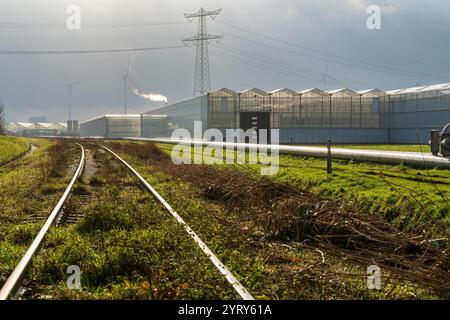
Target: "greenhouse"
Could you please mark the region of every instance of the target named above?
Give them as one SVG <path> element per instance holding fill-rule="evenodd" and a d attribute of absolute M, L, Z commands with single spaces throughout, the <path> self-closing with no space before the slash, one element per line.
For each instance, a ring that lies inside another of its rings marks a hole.
<path fill-rule="evenodd" d="M 346 88 L 329 91 L 323 91 L 317 88 L 299 91 L 284 88 L 269 92 L 256 88 L 238 92 L 225 88 L 210 93 L 204 96 L 194 98 L 170 105 L 147 114 L 160 114 L 167 115 L 169 133 L 175 129 L 182 128 L 193 131 L 193 121 L 202 121 L 204 130 L 211 128 L 225 129 L 232 128 L 251 129 L 279 129 L 281 143 L 321 143 L 329 139 L 343 143 L 428 143 L 430 130 L 441 128 L 450 121 L 450 84 L 427 86 L 387 91 L 376 89 L 357 91 Z"/>
<path fill-rule="evenodd" d="M 168 105 L 160 109 L 139 115 L 126 115 L 104 116 L 82 123 L 82 135 L 89 136 L 95 135 L 117 137 L 159 137 L 170 136 L 175 129 L 182 128 L 193 133 L 195 121 L 202 121 L 202 129 L 215 128 L 222 130 L 239 128 L 244 130 L 279 129 L 280 143 L 324 143 L 329 139 L 339 143 L 428 143 L 431 130 L 440 129 L 450 122 L 450 83 L 387 91 L 376 89 L 356 91 L 347 88 L 325 91 L 315 88 L 299 91 L 284 88 L 268 92 L 257 88 L 238 92 L 225 88 L 204 95 Z"/>
<path fill-rule="evenodd" d="M 65 134 L 67 130 L 66 124 L 58 122 L 52 123 L 42 123 L 40 122 L 36 123 L 14 122 L 16 123 L 11 123 L 6 126 L 6 130 L 9 134 L 25 136 L 59 136 Z"/>

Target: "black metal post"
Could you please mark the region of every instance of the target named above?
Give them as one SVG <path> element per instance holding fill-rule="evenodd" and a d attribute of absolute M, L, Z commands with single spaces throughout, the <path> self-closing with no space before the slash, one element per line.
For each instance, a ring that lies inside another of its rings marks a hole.
<path fill-rule="evenodd" d="M 327 173 L 328 175 L 332 174 L 332 164 L 331 147 L 332 142 L 333 141 L 329 140 L 327 142 L 328 155 L 327 156 Z"/>

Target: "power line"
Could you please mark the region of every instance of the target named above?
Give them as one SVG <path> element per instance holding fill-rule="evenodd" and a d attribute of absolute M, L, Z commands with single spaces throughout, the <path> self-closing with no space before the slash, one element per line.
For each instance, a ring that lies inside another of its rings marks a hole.
<path fill-rule="evenodd" d="M 316 84 L 323 81 L 323 77 L 318 78 L 313 76 L 307 75 L 303 73 L 297 71 L 293 71 L 289 68 L 285 68 L 267 64 L 255 61 L 254 59 L 250 60 L 239 57 L 222 52 L 210 49 L 212 55 L 231 61 L 241 63 L 258 69 L 288 76 L 298 78 L 309 81 L 314 84 L 313 87 L 316 87 Z M 349 87 L 343 81 L 358 83 L 371 87 L 374 85 L 368 83 L 352 79 L 341 78 L 343 77 L 338 78 L 331 75 L 328 75 L 329 78 L 337 83 L 345 87 Z"/>
<path fill-rule="evenodd" d="M 289 70 L 279 67 L 274 66 L 259 62 L 255 62 L 254 60 L 250 60 L 243 58 L 234 56 L 227 53 L 222 52 L 214 50 L 215 49 L 210 49 L 211 53 L 216 56 L 235 62 L 241 63 L 262 70 L 269 71 L 280 74 L 286 75 L 311 81 L 317 81 L 319 78 L 312 77 L 295 71 Z"/>
<path fill-rule="evenodd" d="M 393 70 L 407 74 L 411 74 L 411 76 L 415 76 L 419 75 L 423 76 L 447 78 L 449 77 L 445 75 L 427 74 L 422 72 L 418 73 L 414 73 L 398 68 L 391 66 L 384 66 L 370 62 L 364 61 L 362 60 L 330 53 L 315 49 L 310 48 L 303 46 L 290 42 L 273 37 L 256 32 L 218 19 L 216 21 L 220 23 L 234 28 L 245 32 L 277 42 L 293 47 L 299 48 L 308 51 L 320 54 L 325 55 L 344 60 L 372 67 L 386 70 L 391 71 Z"/>
<path fill-rule="evenodd" d="M 243 50 L 242 49 L 223 44 L 219 44 L 219 46 L 238 54 L 242 55 L 258 60 L 267 61 L 268 63 L 272 63 L 276 65 L 279 65 L 300 70 L 300 72 L 308 73 L 312 75 L 316 75 L 323 76 L 323 75 L 324 74 L 314 70 L 308 69 L 295 65 L 287 63 L 284 63 L 273 58 L 266 57 L 259 54 Z"/>
<path fill-rule="evenodd" d="M 223 44 L 218 45 L 224 48 L 233 53 L 250 58 L 253 60 L 259 60 L 265 63 L 270 65 L 287 69 L 287 71 L 291 71 L 293 68 L 298 73 L 312 77 L 318 76 L 320 80 L 318 82 L 322 81 L 325 76 L 342 84 L 342 80 L 361 84 L 372 87 L 372 84 L 365 82 L 357 80 L 351 79 L 346 79 L 342 77 L 337 78 L 337 77 L 332 75 L 327 72 L 326 74 L 315 70 L 309 69 L 299 66 L 287 63 L 284 63 L 278 60 L 260 55 L 256 53 L 251 52 Z"/>
<path fill-rule="evenodd" d="M 323 59 L 319 57 L 306 54 L 295 51 L 288 49 L 282 48 L 266 43 L 233 34 L 228 33 L 221 31 L 224 34 L 231 37 L 248 42 L 254 43 L 259 45 L 275 49 L 284 52 L 299 56 L 310 58 L 316 60 L 323 62 Z M 418 75 L 410 73 L 409 74 L 405 73 L 401 73 L 393 71 L 389 72 L 390 71 L 383 71 L 373 68 L 365 66 L 358 66 L 334 60 L 329 59 L 328 62 L 336 64 L 353 68 L 362 69 L 376 72 L 385 74 L 389 74 L 401 77 L 413 78 L 416 79 Z M 431 80 L 441 81 L 445 78 L 439 78 L 425 77 Z"/>
<path fill-rule="evenodd" d="M 144 23 L 135 23 L 113 24 L 82 24 L 81 30 L 86 29 L 95 29 L 118 28 L 124 28 L 145 27 L 162 26 L 171 25 L 175 25 L 188 24 L 184 21 L 174 21 L 172 22 L 166 22 Z M 0 28 L 11 29 L 63 29 L 67 30 L 67 26 L 64 24 L 37 23 L 26 23 L 4 22 L 0 22 Z"/>
<path fill-rule="evenodd" d="M 218 31 L 228 36 L 241 40 L 281 51 L 295 55 L 305 57 L 323 62 L 323 58 L 315 56 L 284 48 L 283 48 L 256 40 L 221 31 L 214 29 L 212 30 Z M 387 70 L 385 71 L 377 69 L 377 67 L 363 66 L 353 65 L 349 63 L 328 59 L 328 62 L 331 63 L 348 67 L 353 68 L 361 69 L 380 73 L 393 75 L 397 76 L 417 79 L 417 74 L 408 72 L 398 72 L 394 70 L 389 71 Z M 423 78 L 426 78 L 431 80 L 440 81 L 444 79 L 448 79 L 448 77 L 443 76 L 440 78 L 428 76 L 425 77 L 426 74 L 422 74 Z M 330 54 L 327 55 L 330 56 Z"/>
<path fill-rule="evenodd" d="M 59 55 L 82 54 L 93 54 L 112 53 L 135 52 L 141 52 L 161 50 L 183 48 L 187 46 L 179 45 L 177 46 L 151 47 L 138 48 L 118 49 L 111 49 L 89 50 L 48 50 L 38 51 L 30 50 L 32 51 L 24 50 L 0 50 L 0 55 Z"/>

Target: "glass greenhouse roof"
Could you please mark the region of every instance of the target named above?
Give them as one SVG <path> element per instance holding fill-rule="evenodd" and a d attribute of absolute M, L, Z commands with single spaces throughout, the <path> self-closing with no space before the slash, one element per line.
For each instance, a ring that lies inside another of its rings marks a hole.
<path fill-rule="evenodd" d="M 445 83 L 447 84 L 439 84 L 435 85 L 423 86 L 408 88 L 387 91 L 387 93 L 392 95 L 399 94 L 419 93 L 433 91 L 450 90 L 450 83 Z"/>

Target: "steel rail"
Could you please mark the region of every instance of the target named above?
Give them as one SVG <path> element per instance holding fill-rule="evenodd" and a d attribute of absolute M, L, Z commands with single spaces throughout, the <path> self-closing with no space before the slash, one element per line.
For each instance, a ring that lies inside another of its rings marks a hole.
<path fill-rule="evenodd" d="M 26 271 L 33 257 L 39 249 L 47 233 L 52 225 L 54 225 L 65 203 L 68 198 L 77 179 L 81 176 L 85 161 L 85 153 L 84 148 L 80 144 L 76 143 L 81 149 L 81 158 L 77 169 L 72 179 L 64 193 L 46 221 L 44 225 L 28 249 L 25 254 L 0 291 L 0 300 L 6 300 L 11 294 L 16 295 L 21 286 L 26 273 Z"/>
<path fill-rule="evenodd" d="M 140 181 L 144 186 L 169 212 L 181 225 L 183 225 L 186 231 L 194 240 L 200 248 L 209 258 L 213 264 L 232 286 L 242 299 L 247 300 L 254 300 L 254 298 L 248 291 L 220 260 L 180 216 L 160 194 L 132 167 L 118 155 L 108 148 L 104 146 L 101 147 L 103 148 L 114 156 L 132 172 Z"/>

